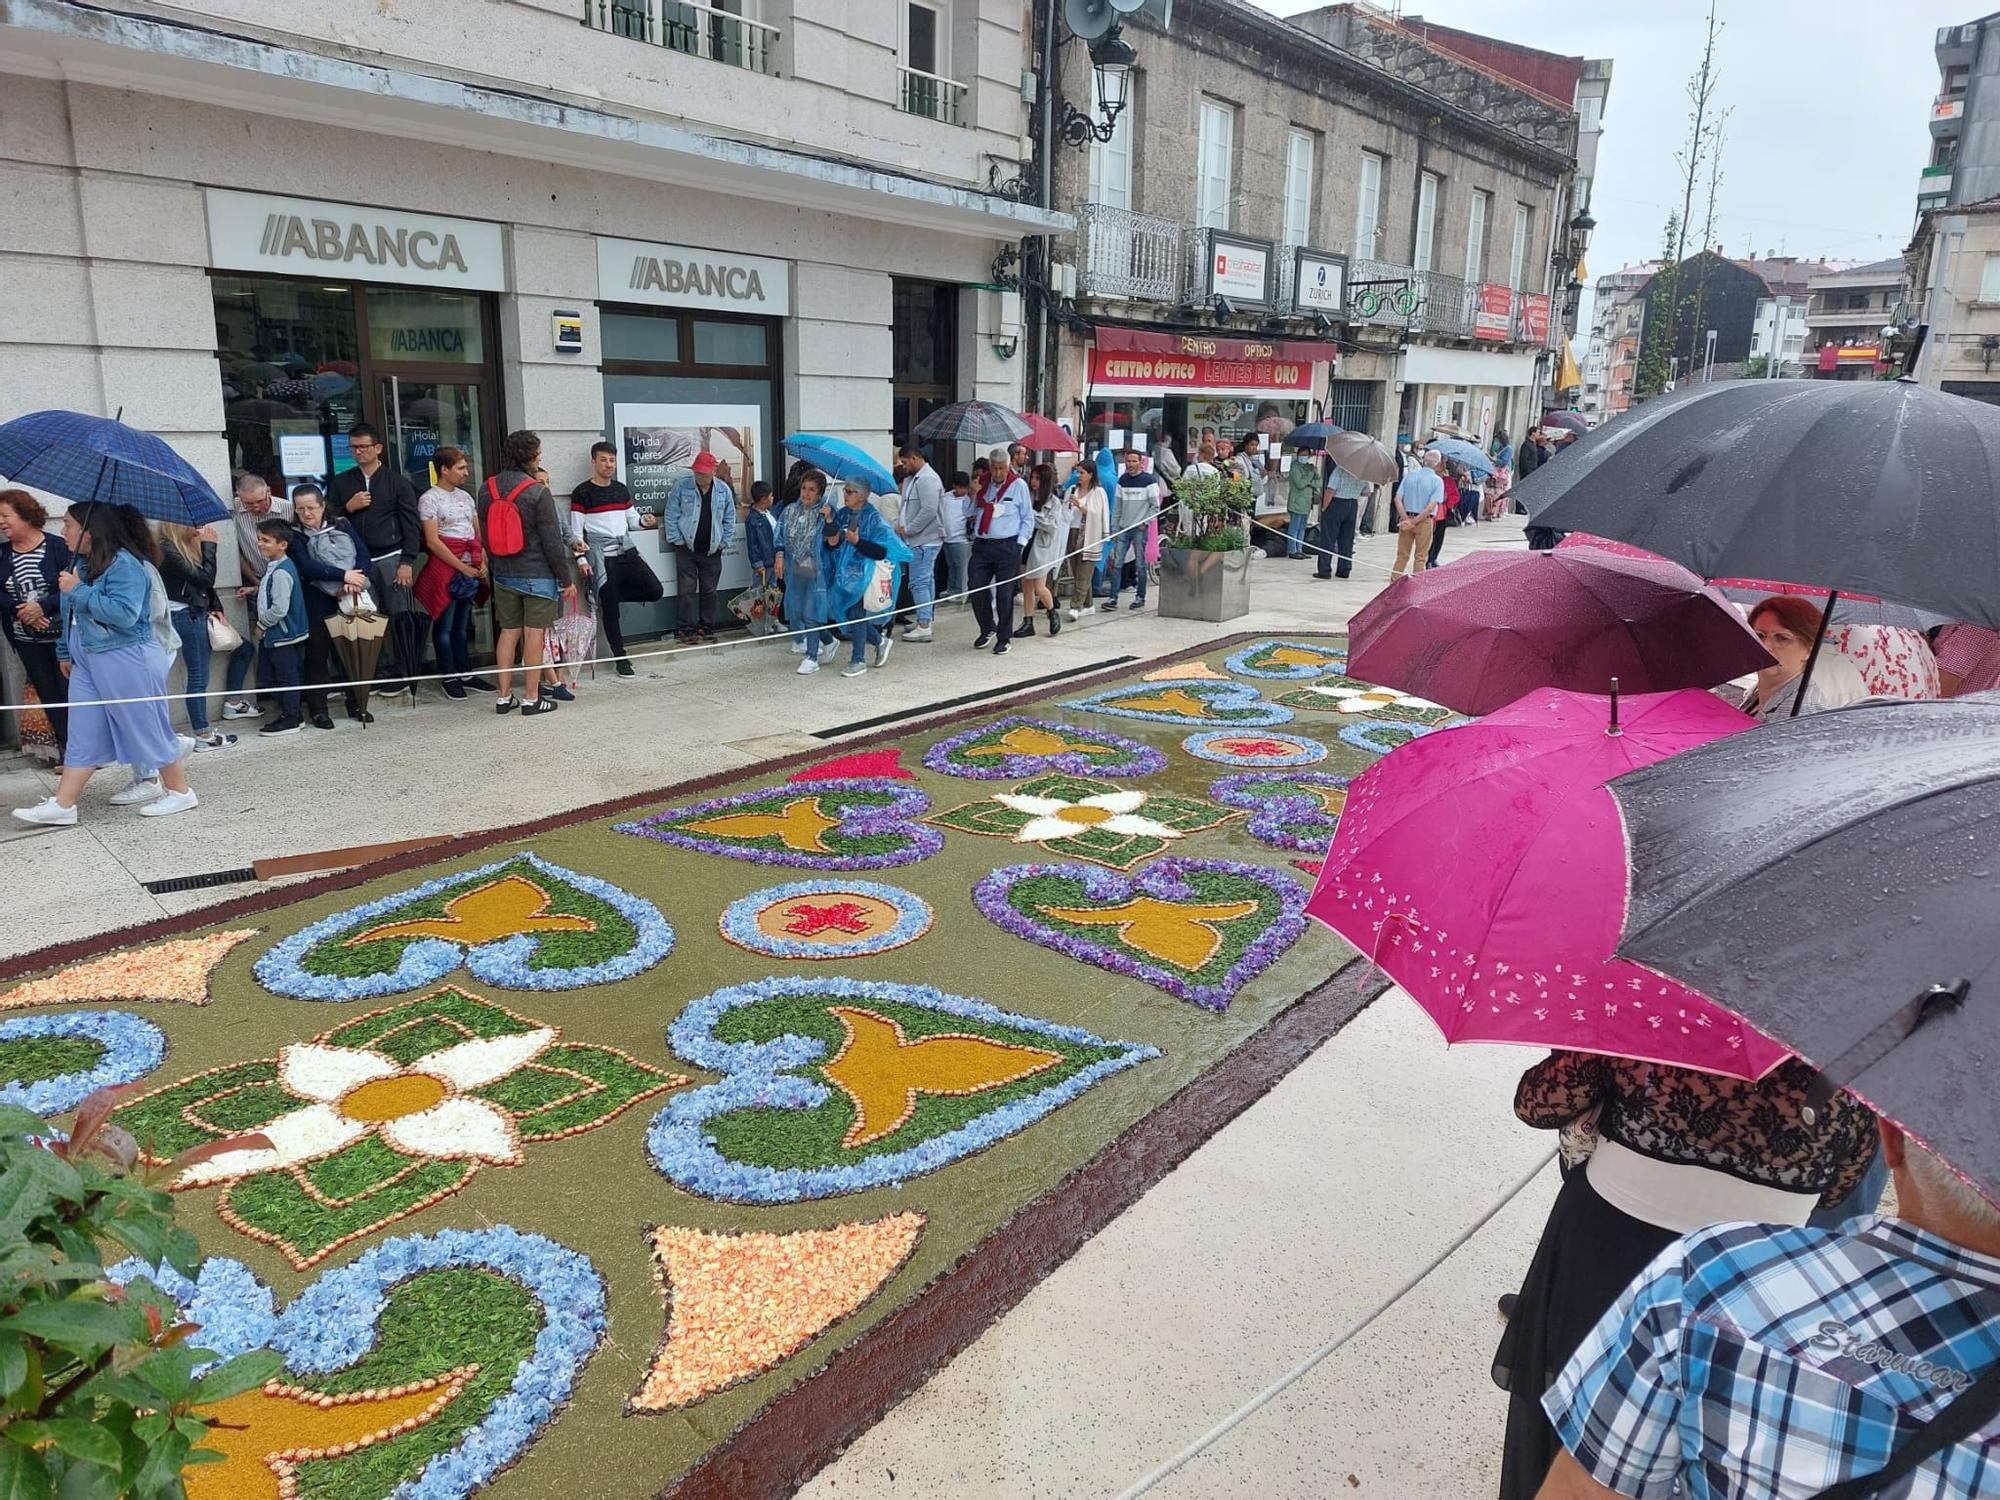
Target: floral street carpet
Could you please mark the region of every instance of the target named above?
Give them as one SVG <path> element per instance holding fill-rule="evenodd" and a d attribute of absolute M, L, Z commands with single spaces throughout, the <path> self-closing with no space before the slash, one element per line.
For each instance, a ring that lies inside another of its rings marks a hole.
<path fill-rule="evenodd" d="M 1312 862 L 1335 830 L 1349 780 L 1393 745 L 1452 721 L 1444 709 L 1348 679 L 1341 638 L 1227 640 L 1209 651 L 942 720 L 534 829 L 461 841 L 442 857 L 273 893 L 59 967 L 27 961 L 0 990 L 0 1096 L 55 1120 L 99 1086 L 131 1085 L 115 1116 L 158 1159 L 254 1131 L 265 1140 L 199 1155 L 170 1186 L 208 1256 L 194 1281 L 161 1274 L 205 1348 L 282 1352 L 285 1377 L 222 1404 L 222 1462 L 191 1471 L 192 1500 L 458 1500 L 469 1495 L 651 1497 L 702 1471 L 774 1401 L 851 1378 L 849 1350 L 920 1295 L 951 1297 L 952 1270 L 1260 1033 L 1354 955 L 1303 915 Z M 880 1411 L 888 1392 L 856 1387 L 845 1439 Z"/>

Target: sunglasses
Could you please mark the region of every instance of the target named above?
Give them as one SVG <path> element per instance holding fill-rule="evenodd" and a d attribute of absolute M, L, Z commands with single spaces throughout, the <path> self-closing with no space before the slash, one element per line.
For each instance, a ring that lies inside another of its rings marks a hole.
<path fill-rule="evenodd" d="M 1759 631 L 1754 632 L 1760 643 L 1767 645 L 1798 644 L 1800 639 L 1789 632 L 1780 630 L 1772 632 Z"/>

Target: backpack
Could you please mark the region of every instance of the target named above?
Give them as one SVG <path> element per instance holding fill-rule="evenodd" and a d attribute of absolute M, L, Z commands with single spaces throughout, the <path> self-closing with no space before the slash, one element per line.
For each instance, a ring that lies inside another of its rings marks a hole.
<path fill-rule="evenodd" d="M 498 490 L 497 476 L 488 476 L 488 494 L 491 502 L 485 521 L 487 551 L 498 558 L 518 555 L 526 549 L 525 529 L 520 510 L 516 502 L 518 496 L 535 482 L 532 477 L 525 478 L 503 497 Z"/>

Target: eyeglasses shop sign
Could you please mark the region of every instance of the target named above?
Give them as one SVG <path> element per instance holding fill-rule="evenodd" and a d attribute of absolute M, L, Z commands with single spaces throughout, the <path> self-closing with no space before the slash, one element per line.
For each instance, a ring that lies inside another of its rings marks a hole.
<path fill-rule="evenodd" d="M 472 291 L 505 291 L 507 283 L 502 231 L 498 224 L 311 200 L 211 189 L 206 194 L 212 268 L 444 287 Z"/>
<path fill-rule="evenodd" d="M 600 302 L 700 308 L 784 317 L 790 314 L 791 264 L 785 261 L 711 249 L 600 237 L 596 240 Z"/>

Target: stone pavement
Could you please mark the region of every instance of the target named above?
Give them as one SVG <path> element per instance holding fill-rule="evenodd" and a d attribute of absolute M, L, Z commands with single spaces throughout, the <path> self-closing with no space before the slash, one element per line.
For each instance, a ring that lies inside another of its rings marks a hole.
<path fill-rule="evenodd" d="M 1524 1055 L 1498 1048 L 1446 1052 L 1416 1008 L 1392 994 L 1369 1009 L 1139 1201 L 805 1488 L 812 1500 L 889 1496 L 1048 1497 L 1476 1496 L 1493 1491 L 1505 1405 L 1486 1374 L 1498 1330 L 1493 1298 L 1517 1282 L 1555 1189 L 1547 1137 L 1514 1125 L 1508 1104 Z M 150 896 L 142 882 L 246 866 L 252 859 L 507 824 L 812 747 L 815 732 L 1042 675 L 1199 645 L 1223 632 L 1337 630 L 1385 583 L 1393 540 L 1363 539 L 1351 581 L 1313 582 L 1311 563 L 1257 562 L 1249 617 L 1219 627 L 1128 612 L 1090 617 L 1000 658 L 972 650 L 969 611 L 943 611 L 935 644 L 899 646 L 885 671 L 849 681 L 830 671 L 801 681 L 784 646 L 754 643 L 642 661 L 638 679 L 586 678 L 577 703 L 532 723 L 426 693 L 419 708 L 380 707 L 377 724 L 239 745 L 191 764 L 202 807 L 192 815 L 151 821 L 105 803 L 124 778 L 107 771 L 87 791 L 77 829 L 0 831 L 0 870 L 10 901 L 0 952 L 14 953 L 243 894 L 244 884 Z M 1516 521 L 1452 531 L 1444 553 L 1522 545 Z M 0 772 L 0 808 L 38 800 L 53 778 L 19 765 Z"/>

